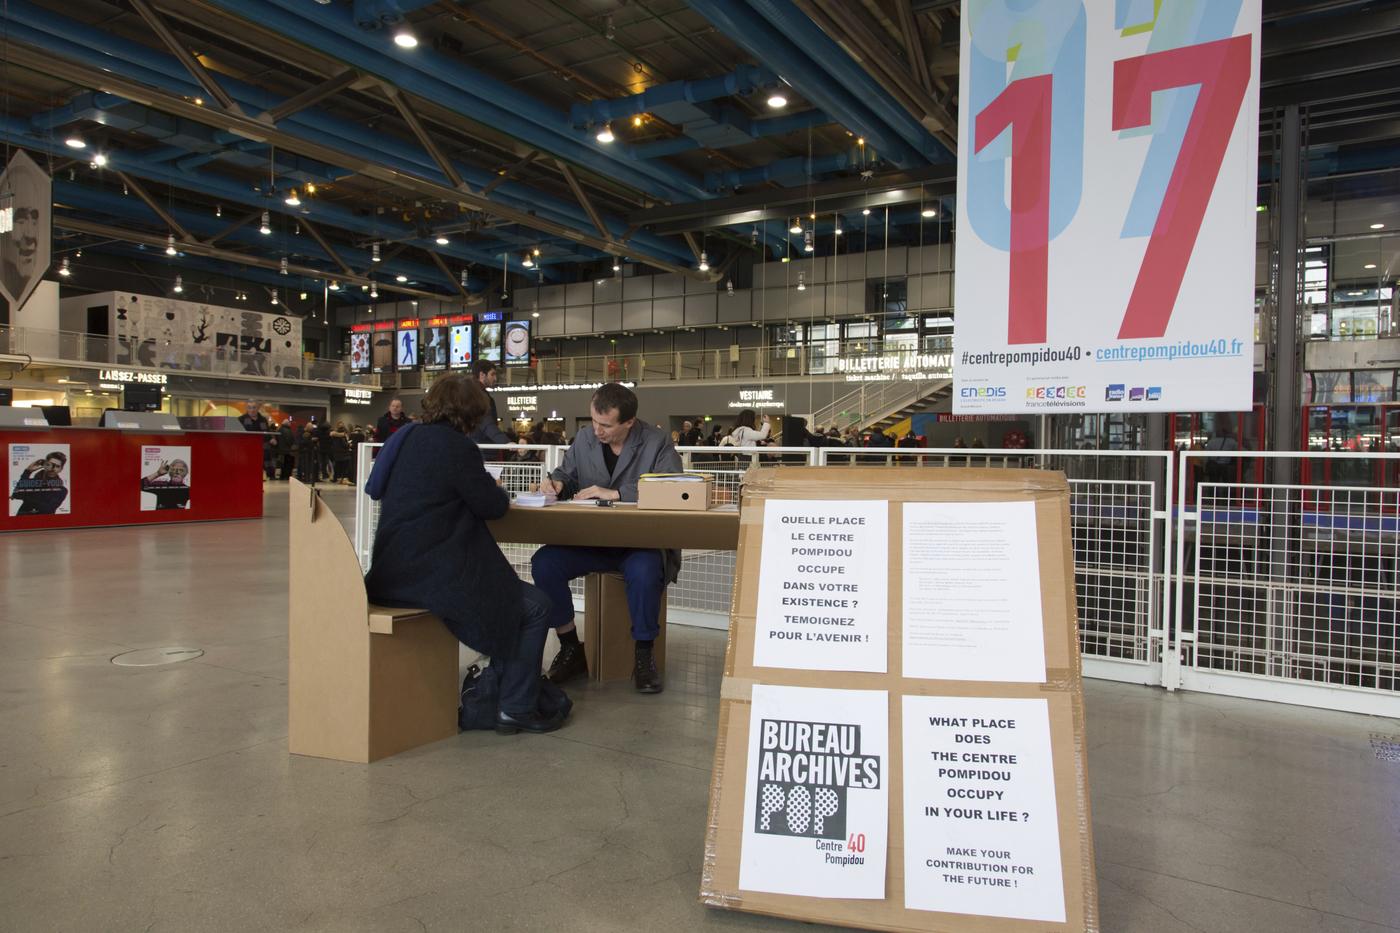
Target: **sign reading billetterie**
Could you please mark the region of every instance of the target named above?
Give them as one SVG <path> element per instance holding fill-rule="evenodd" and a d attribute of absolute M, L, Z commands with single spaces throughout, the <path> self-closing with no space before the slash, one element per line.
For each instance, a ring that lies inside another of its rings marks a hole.
<path fill-rule="evenodd" d="M 954 412 L 964 413 L 1246 410 L 1251 406 L 1255 269 L 1260 0 L 1117 1 L 1051 0 L 1031 4 L 997 0 L 964 0 L 961 43 L 955 306 L 959 309 L 954 350 Z"/>

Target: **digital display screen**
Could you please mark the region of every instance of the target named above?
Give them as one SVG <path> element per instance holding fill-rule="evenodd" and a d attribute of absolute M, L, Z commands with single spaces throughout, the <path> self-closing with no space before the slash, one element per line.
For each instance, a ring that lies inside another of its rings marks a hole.
<path fill-rule="evenodd" d="M 470 367 L 473 361 L 472 334 L 472 325 L 468 324 L 454 325 L 450 328 L 450 366 L 457 368 Z"/>
<path fill-rule="evenodd" d="M 370 334 L 364 333 L 351 333 L 351 370 L 355 372 L 367 372 L 370 368 Z"/>
<path fill-rule="evenodd" d="M 416 368 L 419 363 L 419 334 L 416 328 L 397 331 L 396 354 L 396 364 L 398 369 L 409 369 Z"/>
<path fill-rule="evenodd" d="M 391 330 L 377 331 L 373 334 L 371 359 L 373 372 L 381 372 L 391 370 L 395 359 L 395 333 L 392 329 Z"/>
<path fill-rule="evenodd" d="M 421 353 L 423 366 L 427 369 L 442 369 L 448 366 L 448 348 L 449 344 L 448 327 L 430 327 L 423 330 Z"/>
<path fill-rule="evenodd" d="M 500 363 L 501 359 L 501 323 L 486 323 L 479 326 L 479 355 L 482 360 Z"/>
<path fill-rule="evenodd" d="M 528 365 L 530 357 L 530 325 L 528 321 L 516 321 L 506 324 L 503 343 L 504 355 L 504 362 L 508 365 Z"/>

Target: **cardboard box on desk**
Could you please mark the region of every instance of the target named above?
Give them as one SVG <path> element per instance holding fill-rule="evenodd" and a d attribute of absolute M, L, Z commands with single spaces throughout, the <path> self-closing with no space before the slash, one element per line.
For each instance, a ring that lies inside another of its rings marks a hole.
<path fill-rule="evenodd" d="M 700 896 L 705 905 L 868 929 L 903 931 L 1097 931 L 1098 927 L 1067 485 L 1062 473 L 1029 470 L 817 468 L 779 468 L 747 473 Z"/>
<path fill-rule="evenodd" d="M 682 476 L 643 476 L 638 483 L 638 508 L 646 510 L 705 511 L 709 509 L 714 498 L 712 476 L 695 474 L 689 474 Z"/>

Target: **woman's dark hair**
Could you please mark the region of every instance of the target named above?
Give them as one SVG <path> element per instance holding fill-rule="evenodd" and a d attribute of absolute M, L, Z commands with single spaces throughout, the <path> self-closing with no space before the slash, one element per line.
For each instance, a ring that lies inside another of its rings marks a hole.
<path fill-rule="evenodd" d="M 489 399 L 479 382 L 459 374 L 454 374 L 434 380 L 422 403 L 422 424 L 445 422 L 462 434 L 470 434 L 479 426 L 490 408 Z"/>
<path fill-rule="evenodd" d="M 598 388 L 594 393 L 591 400 L 591 407 L 601 414 L 616 410 L 619 424 L 630 421 L 636 417 L 638 405 L 637 397 L 631 390 L 617 383 L 606 383 Z"/>
<path fill-rule="evenodd" d="M 756 412 L 751 409 L 743 409 L 738 415 L 736 427 L 742 426 L 752 429 L 756 427 Z"/>

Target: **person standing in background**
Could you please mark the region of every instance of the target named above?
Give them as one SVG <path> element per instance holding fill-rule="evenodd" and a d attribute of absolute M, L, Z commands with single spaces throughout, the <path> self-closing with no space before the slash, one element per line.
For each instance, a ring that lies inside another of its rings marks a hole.
<path fill-rule="evenodd" d="M 398 430 L 409 423 L 409 418 L 403 413 L 403 404 L 400 398 L 395 397 L 389 403 L 387 411 L 378 421 L 375 432 L 375 442 L 384 443 Z"/>
<path fill-rule="evenodd" d="M 275 442 L 277 455 L 281 460 L 281 481 L 288 481 L 291 477 L 295 466 L 296 454 L 296 442 L 295 425 L 292 419 L 289 417 L 284 419 L 278 428 Z"/>
<path fill-rule="evenodd" d="M 262 412 L 257 402 L 249 400 L 246 405 L 244 414 L 238 418 L 245 431 L 263 434 L 263 469 L 268 480 L 275 480 L 274 438 L 271 433 L 273 429 L 269 420 Z"/>
<path fill-rule="evenodd" d="M 490 408 L 470 437 L 476 444 L 505 444 L 514 442 L 499 428 L 499 417 L 494 396 L 488 391 L 497 385 L 498 375 L 495 363 L 487 360 L 478 360 L 473 367 L 473 373 L 487 396 Z M 488 456 L 487 459 L 495 459 Z"/>

